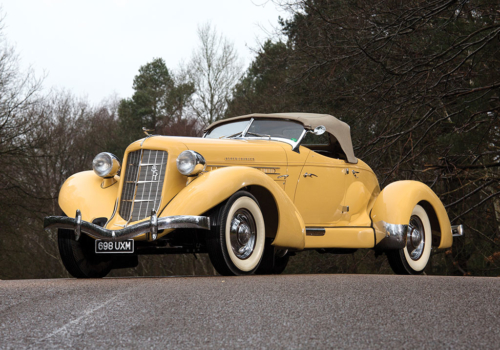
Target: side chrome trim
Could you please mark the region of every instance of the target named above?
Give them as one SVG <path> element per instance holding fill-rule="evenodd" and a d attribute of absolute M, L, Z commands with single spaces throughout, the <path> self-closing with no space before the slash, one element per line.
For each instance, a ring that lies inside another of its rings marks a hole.
<path fill-rule="evenodd" d="M 78 209 L 76 218 L 72 218 L 63 216 L 49 216 L 44 219 L 44 229 L 54 228 L 71 229 L 75 230 L 75 234 L 82 232 L 96 239 L 101 239 L 111 241 L 121 241 L 135 237 L 145 233 L 149 233 L 148 238 L 155 241 L 159 230 L 179 228 L 192 228 L 210 230 L 210 218 L 203 216 L 189 216 L 183 215 L 157 218 L 155 213 L 149 221 L 144 221 L 134 225 L 115 231 L 106 229 L 102 227 L 86 221 L 82 221 Z"/>
<path fill-rule="evenodd" d="M 107 221 L 103 227 L 106 228 L 108 224 L 114 217 L 117 211 L 119 201 L 119 197 L 118 197 L 115 203 L 114 209 L 113 212 L 111 216 Z"/>
<path fill-rule="evenodd" d="M 464 236 L 464 232 L 463 225 L 453 225 L 452 227 L 451 225 L 452 236 L 455 237 L 460 237 Z"/>
<path fill-rule="evenodd" d="M 408 229 L 408 225 L 398 224 L 390 224 L 383 221 L 378 221 L 380 222 L 374 223 L 374 227 L 377 232 L 381 232 L 385 234 L 385 237 L 378 243 L 377 247 L 384 249 L 403 249 L 406 245 L 407 235 Z"/>
<path fill-rule="evenodd" d="M 326 232 L 325 228 L 320 228 L 306 227 L 306 235 L 309 236 L 324 236 Z"/>

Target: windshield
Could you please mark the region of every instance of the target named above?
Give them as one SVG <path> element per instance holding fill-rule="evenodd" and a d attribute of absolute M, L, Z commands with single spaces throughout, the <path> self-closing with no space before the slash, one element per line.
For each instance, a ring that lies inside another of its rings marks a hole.
<path fill-rule="evenodd" d="M 243 121 L 239 121 L 231 123 L 221 125 L 209 131 L 205 136 L 205 138 L 221 138 L 225 137 L 236 136 L 244 130 L 248 124 L 249 124 L 250 120 Z"/>
<path fill-rule="evenodd" d="M 300 138 L 305 128 L 299 123 L 287 120 L 260 119 L 252 120 L 238 121 L 221 125 L 207 132 L 205 136 L 207 138 L 230 138 L 234 137 L 257 138 L 273 138 L 289 140 L 296 143 Z M 251 123 L 249 128 L 249 123 Z"/>
<path fill-rule="evenodd" d="M 247 132 L 245 137 L 262 137 L 281 138 L 290 140 L 294 142 L 298 141 L 304 129 L 304 127 L 300 124 L 295 122 L 284 120 L 270 120 L 260 119 L 258 120 L 254 120 Z"/>

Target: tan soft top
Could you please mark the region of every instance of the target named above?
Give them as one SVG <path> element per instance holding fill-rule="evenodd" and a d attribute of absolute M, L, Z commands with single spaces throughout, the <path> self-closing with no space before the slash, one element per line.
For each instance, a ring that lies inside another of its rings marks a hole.
<path fill-rule="evenodd" d="M 251 114 L 220 120 L 213 123 L 207 127 L 205 131 L 211 130 L 213 128 L 220 125 L 237 120 L 253 118 L 267 118 L 276 119 L 274 118 L 293 120 L 302 124 L 306 130 L 313 130 L 320 125 L 325 126 L 327 132 L 333 135 L 338 141 L 347 158 L 348 163 L 358 163 L 354 153 L 351 138 L 349 125 L 339 120 L 333 116 L 325 114 L 299 113 L 276 113 L 274 114 Z"/>

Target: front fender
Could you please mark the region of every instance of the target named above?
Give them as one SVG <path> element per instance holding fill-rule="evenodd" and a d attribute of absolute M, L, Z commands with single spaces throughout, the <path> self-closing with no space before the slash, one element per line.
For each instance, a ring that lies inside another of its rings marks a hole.
<path fill-rule="evenodd" d="M 278 224 L 276 236 L 273 242 L 274 245 L 291 248 L 303 249 L 305 244 L 305 227 L 304 222 L 297 209 L 285 192 L 267 175 L 259 170 L 252 168 L 235 166 L 223 168 L 206 173 L 193 180 L 189 185 L 179 192 L 160 214 L 160 217 L 180 215 L 201 215 L 224 201 L 237 191 L 248 186 L 259 186 L 268 190 L 274 199 L 278 213 Z"/>
<path fill-rule="evenodd" d="M 82 214 L 82 220 L 92 222 L 95 218 L 102 217 L 110 218 L 113 212 L 117 199 L 118 181 L 106 188 L 102 188 L 103 178 L 99 177 L 92 171 L 84 171 L 73 175 L 66 180 L 60 190 L 58 200 L 59 205 L 65 214 L 72 217 L 76 214 L 78 208 Z M 115 180 L 119 180 L 119 177 L 115 176 Z"/>
<path fill-rule="evenodd" d="M 426 185 L 417 181 L 397 181 L 387 186 L 380 194 L 375 201 L 371 214 L 372 221 L 376 232 L 376 244 L 380 243 L 388 234 L 379 228 L 383 227 L 380 223 L 392 225 L 408 225 L 414 207 L 418 204 L 424 208 L 429 217 L 433 236 L 440 237 L 438 248 L 447 248 L 452 246 L 452 234 L 450 221 L 447 213 L 441 201 L 433 191 Z"/>

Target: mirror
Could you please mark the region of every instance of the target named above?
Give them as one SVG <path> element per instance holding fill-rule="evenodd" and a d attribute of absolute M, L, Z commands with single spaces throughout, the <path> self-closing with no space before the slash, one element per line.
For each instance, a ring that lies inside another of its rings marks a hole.
<path fill-rule="evenodd" d="M 326 130 L 325 126 L 321 126 L 323 125 L 316 127 L 313 131 L 314 134 L 318 136 L 323 134 L 327 131 Z"/>

